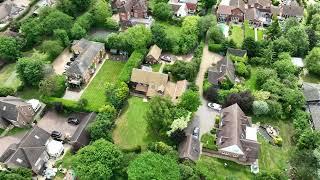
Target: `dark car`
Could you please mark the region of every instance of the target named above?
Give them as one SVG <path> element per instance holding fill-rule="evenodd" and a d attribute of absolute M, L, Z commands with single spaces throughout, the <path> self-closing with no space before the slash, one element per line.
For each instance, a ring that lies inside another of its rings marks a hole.
<path fill-rule="evenodd" d="M 62 135 L 61 132 L 57 131 L 52 131 L 51 136 L 51 137 L 56 138 L 61 138 Z"/>
<path fill-rule="evenodd" d="M 69 117 L 71 118 L 67 118 L 69 119 L 67 120 L 69 124 L 78 125 L 80 123 L 79 119 L 73 117 Z"/>

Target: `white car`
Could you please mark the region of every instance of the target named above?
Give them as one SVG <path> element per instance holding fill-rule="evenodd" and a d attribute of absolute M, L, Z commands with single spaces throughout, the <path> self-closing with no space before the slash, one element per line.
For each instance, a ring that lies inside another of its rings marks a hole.
<path fill-rule="evenodd" d="M 215 110 L 220 111 L 222 110 L 220 109 L 222 109 L 220 104 L 212 103 L 208 103 L 208 107 Z"/>

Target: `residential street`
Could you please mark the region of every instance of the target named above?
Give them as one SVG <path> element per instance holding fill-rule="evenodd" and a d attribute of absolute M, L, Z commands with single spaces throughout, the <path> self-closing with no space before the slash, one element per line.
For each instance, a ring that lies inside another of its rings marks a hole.
<path fill-rule="evenodd" d="M 208 108 L 207 104 L 208 102 L 202 97 L 203 87 L 203 83 L 205 75 L 208 69 L 212 64 L 216 64 L 217 62 L 223 58 L 220 54 L 213 53 L 208 50 L 208 44 L 206 43 L 204 47 L 202 59 L 196 82 L 199 88 L 200 97 L 203 104 L 199 107 L 197 113 L 196 111 L 196 116 L 198 116 L 199 120 L 200 133 L 200 137 L 204 134 L 210 131 L 214 125 L 215 122 L 214 119 L 217 114 L 217 112 L 209 108 Z"/>

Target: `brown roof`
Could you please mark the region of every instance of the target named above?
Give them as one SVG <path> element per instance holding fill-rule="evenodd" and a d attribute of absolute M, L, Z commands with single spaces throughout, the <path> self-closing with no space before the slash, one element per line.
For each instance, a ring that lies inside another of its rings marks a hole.
<path fill-rule="evenodd" d="M 176 102 L 179 97 L 183 95 L 182 94 L 186 91 L 187 87 L 187 80 L 184 80 L 180 81 L 175 82 L 177 83 L 172 82 L 168 82 L 166 85 L 165 90 L 165 95 L 167 95 L 171 97 L 173 102 Z"/>
<path fill-rule="evenodd" d="M 155 72 L 145 71 L 140 69 L 134 68 L 132 71 L 131 80 L 132 82 L 144 84 L 150 85 L 153 84 L 158 86 L 162 85 L 166 85 L 168 81 L 168 75 L 163 73 Z"/>
<path fill-rule="evenodd" d="M 162 50 L 163 49 L 160 49 L 156 44 L 152 46 L 151 47 L 148 54 L 147 53 L 147 57 L 151 57 L 157 60 L 158 60 L 161 54 Z"/>
<path fill-rule="evenodd" d="M 270 7 L 271 5 L 271 1 L 269 0 L 248 0 L 248 5 L 252 5 L 256 3 L 260 4 L 261 5 L 266 7 Z"/>
<path fill-rule="evenodd" d="M 272 14 L 277 16 L 278 14 L 279 16 L 280 10 L 278 6 L 277 6 L 271 6 L 271 12 Z"/>
<path fill-rule="evenodd" d="M 175 4 L 171 3 L 170 6 L 171 4 L 172 10 L 174 13 L 177 13 L 182 5 L 180 4 Z"/>
<path fill-rule="evenodd" d="M 304 10 L 304 8 L 299 6 L 298 6 L 282 5 L 280 9 L 281 14 L 287 16 L 294 17 L 299 16 L 303 16 Z"/>
<path fill-rule="evenodd" d="M 238 8 L 242 11 L 244 12 L 245 11 L 245 7 L 246 5 L 244 1 L 242 0 L 230 0 L 229 5 L 235 7 L 232 9 Z"/>
<path fill-rule="evenodd" d="M 220 149 L 236 145 L 240 148 L 242 152 L 244 152 L 246 156 L 257 159 L 259 150 L 259 143 L 255 140 L 249 139 L 246 135 L 247 127 L 251 127 L 251 118 L 245 115 L 245 114 L 241 109 L 238 104 L 234 104 L 230 106 L 223 109 L 221 114 L 222 116 L 221 122 L 219 126 L 219 129 L 217 133 L 217 144 L 219 149 Z"/>
<path fill-rule="evenodd" d="M 217 10 L 217 14 L 222 14 L 231 15 L 231 13 L 232 15 L 231 10 L 235 8 L 233 6 L 219 5 Z"/>
<path fill-rule="evenodd" d="M 209 68 L 208 73 L 208 81 L 214 84 L 218 84 L 225 76 L 229 78 L 230 81 L 234 83 L 235 79 L 235 68 L 233 63 L 228 57 L 224 57 L 223 59 L 219 61 L 215 67 Z"/>
<path fill-rule="evenodd" d="M 247 10 L 245 14 L 245 19 L 248 20 L 254 20 L 258 18 L 257 13 L 257 12 L 256 8 L 251 8 Z"/>

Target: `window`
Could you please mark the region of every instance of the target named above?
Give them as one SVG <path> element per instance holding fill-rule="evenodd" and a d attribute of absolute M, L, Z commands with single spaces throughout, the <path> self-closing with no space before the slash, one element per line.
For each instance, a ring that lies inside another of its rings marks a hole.
<path fill-rule="evenodd" d="M 19 163 L 22 163 L 24 161 L 19 158 L 18 157 L 16 161 Z"/>
<path fill-rule="evenodd" d="M 37 139 L 40 139 L 39 136 L 35 135 L 34 137 Z"/>

